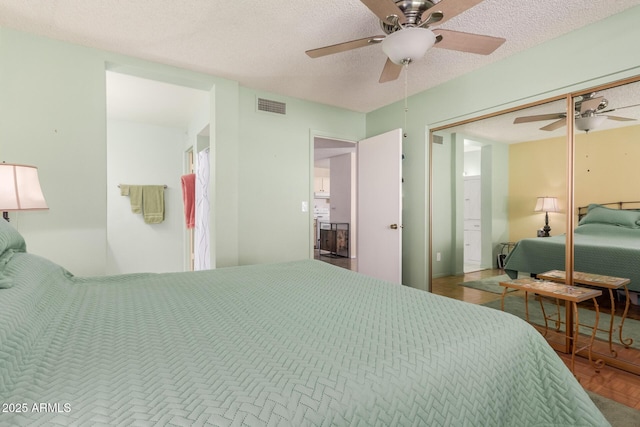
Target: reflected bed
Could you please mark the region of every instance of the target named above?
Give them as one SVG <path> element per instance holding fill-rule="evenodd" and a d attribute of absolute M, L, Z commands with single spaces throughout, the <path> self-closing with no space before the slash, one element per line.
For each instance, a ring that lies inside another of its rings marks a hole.
<path fill-rule="evenodd" d="M 52 262 L 27 252 L 21 236 L 7 223 L 0 220 L 0 401 L 15 404 L 0 414 L 1 425 L 241 425 L 245 426 L 368 425 L 492 425 L 598 426 L 609 425 L 567 368 L 538 332 L 519 318 L 499 311 L 384 282 L 314 260 L 255 266 L 234 267 L 196 273 L 140 274 L 86 278 L 76 277 Z M 43 403 L 47 411 L 35 411 Z"/>
<path fill-rule="evenodd" d="M 587 213 L 580 221 L 574 232 L 574 265 L 575 271 L 627 278 L 631 280 L 628 289 L 640 293 L 640 211 L 611 209 L 600 205 L 590 205 Z M 538 274 L 551 270 L 565 270 L 565 235 L 542 238 L 532 238 L 520 240 L 505 260 L 505 272 L 512 278 L 516 278 L 518 272 L 534 274 Z"/>

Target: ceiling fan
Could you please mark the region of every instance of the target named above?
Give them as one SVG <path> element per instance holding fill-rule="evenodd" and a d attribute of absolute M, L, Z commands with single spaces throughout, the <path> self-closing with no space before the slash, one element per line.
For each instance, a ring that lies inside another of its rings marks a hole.
<path fill-rule="evenodd" d="M 443 29 L 429 29 L 433 24 L 441 24 L 483 1 L 477 0 L 361 0 L 381 21 L 381 27 L 385 34 L 350 41 L 306 51 L 307 55 L 313 58 L 329 55 L 375 44 L 382 43 L 382 49 L 388 57 L 380 78 L 379 83 L 391 81 L 398 78 L 403 66 L 421 58 L 433 46 L 441 48 L 486 55 L 490 54 L 505 42 L 505 38 L 500 38 Z"/>
<path fill-rule="evenodd" d="M 600 126 L 604 121 L 608 119 L 616 121 L 634 121 L 637 119 L 617 116 L 606 115 L 604 114 L 625 108 L 640 106 L 640 104 L 632 105 L 606 110 L 608 104 L 608 100 L 602 96 L 597 96 L 597 92 L 591 92 L 576 98 L 574 116 L 576 128 L 583 131 L 587 132 Z M 547 114 L 519 117 L 514 120 L 514 124 L 534 122 L 538 121 L 557 120 L 545 126 L 539 130 L 552 131 L 558 129 L 566 125 L 566 113 Z"/>

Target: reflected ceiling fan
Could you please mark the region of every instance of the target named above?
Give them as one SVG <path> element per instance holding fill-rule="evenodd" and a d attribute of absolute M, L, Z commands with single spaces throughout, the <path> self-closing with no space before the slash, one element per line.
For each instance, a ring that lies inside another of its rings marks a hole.
<path fill-rule="evenodd" d="M 587 132 L 600 126 L 604 121 L 608 119 L 616 121 L 634 121 L 637 119 L 617 116 L 606 115 L 604 114 L 626 108 L 640 106 L 640 104 L 632 105 L 606 110 L 608 104 L 608 100 L 602 96 L 597 96 L 597 92 L 593 92 L 577 97 L 575 104 L 574 118 L 575 120 L 575 127 L 580 130 Z M 519 117 L 514 120 L 514 124 L 525 123 L 539 121 L 556 120 L 545 126 L 540 128 L 540 130 L 551 131 L 558 129 L 566 125 L 567 113 L 559 113 L 555 114 L 547 114 Z"/>
<path fill-rule="evenodd" d="M 375 44 L 382 43 L 382 49 L 388 57 L 380 78 L 380 83 L 396 80 L 399 76 L 403 66 L 423 57 L 427 50 L 433 46 L 441 48 L 486 55 L 490 54 L 505 42 L 505 38 L 500 38 L 443 29 L 429 29 L 433 24 L 441 24 L 483 1 L 483 0 L 420 0 L 361 0 L 381 21 L 381 27 L 385 34 L 350 41 L 306 51 L 307 55 L 313 58 L 329 55 Z"/>

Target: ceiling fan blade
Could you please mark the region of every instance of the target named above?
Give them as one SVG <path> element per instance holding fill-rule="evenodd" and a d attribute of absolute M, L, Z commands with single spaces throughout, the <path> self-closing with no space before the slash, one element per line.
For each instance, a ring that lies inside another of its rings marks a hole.
<path fill-rule="evenodd" d="M 616 108 L 619 110 L 620 109 L 629 108 L 636 107 L 640 106 L 640 104 L 633 104 L 635 105 L 630 105 Z"/>
<path fill-rule="evenodd" d="M 541 128 L 540 129 L 540 130 L 551 131 L 558 129 L 566 125 L 566 118 L 563 118 L 559 120 Z"/>
<path fill-rule="evenodd" d="M 443 12 L 435 11 L 434 12 L 425 17 L 423 15 L 422 22 L 417 26 L 423 28 L 428 28 L 429 26 L 441 21 L 442 20 L 444 16 L 442 13 Z"/>
<path fill-rule="evenodd" d="M 395 22 L 387 20 L 387 17 L 396 15 L 398 18 L 397 23 L 403 24 L 406 22 L 406 18 L 404 14 L 400 8 L 391 0 L 361 0 L 379 19 L 390 24 L 395 24 Z"/>
<path fill-rule="evenodd" d="M 433 13 L 438 11 L 443 13 L 444 17 L 438 22 L 441 24 L 450 19 L 482 2 L 484 0 L 441 0 L 441 1 L 425 11 L 422 15 L 421 20 L 425 20 Z"/>
<path fill-rule="evenodd" d="M 611 112 L 622 109 L 636 107 L 640 106 L 640 104 L 633 104 L 635 105 L 631 105 L 620 107 L 614 108 L 607 110 L 606 110 L 599 112 L 599 114 L 603 114 L 606 113 Z"/>
<path fill-rule="evenodd" d="M 312 58 L 315 58 L 328 55 L 342 52 L 379 43 L 385 38 L 384 34 L 380 36 L 376 36 L 364 38 L 323 47 L 306 51 L 305 53 Z"/>
<path fill-rule="evenodd" d="M 600 104 L 603 98 L 601 95 L 600 97 L 592 98 L 582 101 L 580 108 L 580 112 L 581 114 L 587 111 L 591 110 L 595 111 Z"/>
<path fill-rule="evenodd" d="M 636 121 L 636 119 L 624 117 L 616 116 L 612 116 L 608 115 L 604 117 L 606 117 L 611 120 L 620 121 Z"/>
<path fill-rule="evenodd" d="M 566 118 L 564 114 L 559 113 L 557 114 L 550 114 L 536 115 L 519 117 L 515 119 L 513 123 L 516 124 L 521 123 L 525 123 L 537 121 L 542 121 L 549 120 L 562 119 Z"/>
<path fill-rule="evenodd" d="M 402 70 L 403 65 L 394 64 L 388 57 L 384 67 L 379 80 L 379 83 L 383 83 L 391 81 L 398 79 L 399 76 Z"/>
<path fill-rule="evenodd" d="M 459 51 L 474 53 L 483 55 L 487 55 L 493 52 L 505 42 L 505 39 L 496 37 L 462 32 L 442 29 L 433 29 L 434 34 L 443 36 L 434 46 L 435 47 Z"/>

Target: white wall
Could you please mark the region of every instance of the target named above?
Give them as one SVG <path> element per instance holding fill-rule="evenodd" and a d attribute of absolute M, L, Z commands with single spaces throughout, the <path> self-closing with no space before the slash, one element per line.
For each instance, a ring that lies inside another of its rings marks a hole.
<path fill-rule="evenodd" d="M 472 151 L 465 151 L 464 156 L 464 176 L 476 176 L 481 174 L 481 151 L 480 149 Z"/>
<path fill-rule="evenodd" d="M 108 120 L 107 128 L 107 274 L 116 274 L 140 272 L 164 272 L 184 270 L 184 215 L 180 177 L 183 173 L 183 161 L 185 140 L 187 136 L 185 130 L 175 128 L 123 121 Z M 131 212 L 129 197 L 120 195 L 119 184 L 144 185 L 167 185 L 165 192 L 165 220 L 160 224 L 146 224 L 141 214 L 135 214 Z"/>

